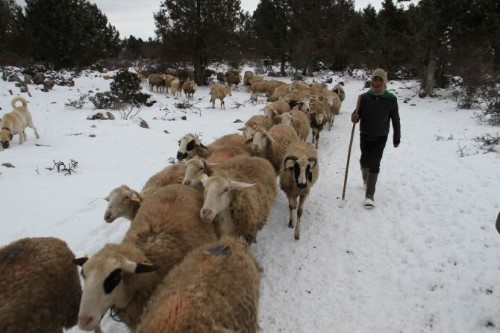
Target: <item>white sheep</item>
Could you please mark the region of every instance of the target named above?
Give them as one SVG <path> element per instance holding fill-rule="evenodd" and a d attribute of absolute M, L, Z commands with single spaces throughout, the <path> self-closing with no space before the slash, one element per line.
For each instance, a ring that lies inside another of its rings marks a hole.
<path fill-rule="evenodd" d="M 0 294 L 2 298 L 0 306 L 0 332 L 6 333 L 23 332 L 63 332 L 63 328 L 70 328 L 76 325 L 78 317 L 78 307 L 81 296 L 81 286 L 77 267 L 73 263 L 74 255 L 65 242 L 56 238 L 48 237 L 46 238 L 26 238 L 20 239 L 0 248 Z"/>
<path fill-rule="evenodd" d="M 251 86 L 253 78 L 254 78 L 254 73 L 251 71 L 245 71 L 243 80 L 244 86 L 245 86 L 247 91 L 250 91 Z"/>
<path fill-rule="evenodd" d="M 294 236 L 297 241 L 300 237 L 300 226 L 303 206 L 312 186 L 316 183 L 319 175 L 319 171 L 317 151 L 314 145 L 303 142 L 296 142 L 289 145 L 285 154 L 280 170 L 280 188 L 284 191 L 288 198 L 290 217 L 288 227 L 292 229 L 295 224 Z M 295 209 L 297 209 L 297 215 L 293 214 Z M 299 199 L 298 205 L 297 198 Z"/>
<path fill-rule="evenodd" d="M 106 312 L 110 310 L 133 331 L 138 323 L 144 307 L 158 284 L 174 266 L 181 262 L 185 255 L 198 246 L 215 241 L 216 235 L 212 226 L 201 222 L 199 215 L 203 202 L 203 195 L 192 187 L 176 184 L 155 189 L 155 194 L 144 201 L 124 238 L 120 244 L 107 244 L 90 258 L 80 258 L 75 261 L 82 266 L 82 275 L 85 279 L 78 319 L 78 326 L 84 330 L 92 330 L 97 326 Z"/>
<path fill-rule="evenodd" d="M 140 193 L 132 189 L 126 185 L 122 185 L 112 190 L 108 196 L 104 198 L 108 203 L 105 213 L 104 218 L 107 223 L 111 223 L 118 218 L 123 217 L 132 222 L 145 197 L 149 194 L 154 193 L 154 189 L 171 184 L 180 184 L 184 176 L 185 168 L 184 163 L 178 163 L 166 167 L 155 174 L 148 179 Z"/>
<path fill-rule="evenodd" d="M 211 97 L 210 101 L 212 104 L 212 108 L 215 108 L 215 102 L 218 98 L 221 102 L 221 109 L 225 109 L 225 105 L 224 98 L 227 96 L 232 96 L 231 93 L 231 86 L 218 83 L 211 85 L 210 92 Z"/>
<path fill-rule="evenodd" d="M 234 333 L 255 333 L 259 331 L 258 322 L 258 306 L 261 275 L 261 269 L 246 243 L 241 239 L 230 237 L 224 237 L 218 242 L 201 246 L 188 254 L 184 260 L 170 272 L 157 288 L 144 312 L 141 322 L 137 328 L 136 333 L 168 332 L 185 333 L 191 332 Z"/>
<path fill-rule="evenodd" d="M 235 235 L 243 237 L 249 243 L 255 242 L 258 231 L 264 226 L 277 194 L 275 174 L 273 167 L 267 160 L 259 157 L 238 156 L 225 161 L 220 167 L 216 168 L 211 176 L 202 175 L 200 179 L 204 188 L 204 201 L 200 216 L 204 222 L 209 223 L 215 220 L 216 235 Z"/>
<path fill-rule="evenodd" d="M 165 83 L 166 93 L 168 93 L 168 89 L 170 88 L 171 84 L 171 83 L 176 77 L 170 74 L 166 74 L 162 76 L 164 77 L 163 78 Z"/>
<path fill-rule="evenodd" d="M 268 131 L 262 128 L 257 128 L 254 133 L 251 139 L 253 151 L 261 157 L 265 158 L 271 162 L 275 170 L 276 174 L 279 172 L 281 163 L 283 159 L 286 149 L 290 143 L 299 140 L 294 129 L 289 126 L 279 124 L 271 127 Z"/>
<path fill-rule="evenodd" d="M 310 128 L 310 122 L 308 117 L 306 113 L 298 109 L 294 109 L 289 112 L 285 113 L 278 117 L 282 125 L 290 126 L 296 131 L 297 135 L 301 140 L 306 141 L 309 134 Z"/>

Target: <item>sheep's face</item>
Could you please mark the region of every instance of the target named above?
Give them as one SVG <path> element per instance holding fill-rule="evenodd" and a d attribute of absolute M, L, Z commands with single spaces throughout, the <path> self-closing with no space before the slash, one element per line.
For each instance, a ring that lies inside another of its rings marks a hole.
<path fill-rule="evenodd" d="M 203 174 L 204 172 L 205 166 L 202 160 L 196 157 L 194 157 L 194 158 L 188 161 L 185 166 L 185 175 L 182 184 L 195 186 L 199 184 L 200 182 L 200 178 Z"/>
<path fill-rule="evenodd" d="M 229 206 L 231 202 L 231 191 L 238 190 L 253 186 L 254 184 L 245 183 L 231 180 L 228 178 L 216 175 L 209 177 L 206 175 L 202 175 L 200 179 L 204 187 L 204 201 L 202 209 L 200 211 L 200 216 L 203 222 L 209 223 L 212 222 L 216 215 Z"/>
<path fill-rule="evenodd" d="M 104 216 L 104 220 L 108 223 L 112 223 L 116 219 L 122 217 L 132 218 L 135 210 L 137 210 L 142 201 L 141 196 L 136 192 L 125 185 L 123 185 L 111 191 L 110 195 L 104 198 L 108 203 Z"/>
<path fill-rule="evenodd" d="M 177 158 L 179 161 L 184 159 L 188 159 L 192 158 L 195 154 L 195 147 L 198 146 L 202 146 L 201 143 L 198 138 L 191 134 L 188 134 L 179 140 L 179 149 L 177 154 Z"/>
<path fill-rule="evenodd" d="M 252 150 L 255 152 L 261 152 L 265 149 L 268 144 L 268 137 L 267 135 L 264 131 L 258 130 L 253 133 L 252 138 Z"/>
<path fill-rule="evenodd" d="M 133 295 L 129 295 L 125 290 L 124 283 L 133 275 L 140 273 L 150 272 L 157 269 L 154 265 L 139 264 L 122 257 L 103 257 L 97 256 L 84 261 L 81 273 L 84 279 L 84 283 L 78 318 L 78 326 L 83 330 L 90 331 L 96 329 L 105 313 L 113 306 L 120 308 L 125 308 L 130 301 Z M 81 264 L 81 262 L 76 263 Z"/>
<path fill-rule="evenodd" d="M 305 190 L 312 181 L 312 172 L 317 164 L 317 160 L 314 158 L 305 159 L 307 158 L 301 158 L 287 157 L 284 161 L 284 167 L 292 172 L 293 172 L 293 176 L 296 185 L 299 190 Z"/>

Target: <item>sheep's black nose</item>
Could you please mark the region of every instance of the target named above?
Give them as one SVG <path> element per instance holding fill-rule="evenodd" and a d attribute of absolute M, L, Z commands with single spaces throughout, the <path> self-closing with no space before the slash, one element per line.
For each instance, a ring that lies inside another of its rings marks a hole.
<path fill-rule="evenodd" d="M 301 190 L 305 189 L 307 184 L 303 183 L 299 183 L 297 184 L 299 189 Z"/>
<path fill-rule="evenodd" d="M 7 141 L 3 142 L 2 141 L 2 145 L 4 149 L 8 148 L 9 146 L 9 142 Z"/>
<path fill-rule="evenodd" d="M 187 158 L 188 154 L 187 153 L 183 153 L 179 152 L 177 154 L 177 158 L 179 161 L 184 159 Z"/>

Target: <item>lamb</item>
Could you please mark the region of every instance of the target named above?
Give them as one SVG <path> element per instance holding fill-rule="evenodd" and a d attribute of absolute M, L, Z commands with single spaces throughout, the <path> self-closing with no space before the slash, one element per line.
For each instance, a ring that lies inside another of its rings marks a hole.
<path fill-rule="evenodd" d="M 133 221 L 145 197 L 151 193 L 157 188 L 171 184 L 181 184 L 184 175 L 185 169 L 184 163 L 178 163 L 173 165 L 168 166 L 149 178 L 140 193 L 132 189 L 126 185 L 122 185 L 112 190 L 108 196 L 104 198 L 108 203 L 105 213 L 104 219 L 107 223 L 111 223 L 118 218 L 122 217 L 128 219 L 129 221 Z"/>
<path fill-rule="evenodd" d="M 282 125 L 290 126 L 295 130 L 297 135 L 301 140 L 306 141 L 309 134 L 310 126 L 310 122 L 308 117 L 306 113 L 297 109 L 294 109 L 287 113 L 283 113 L 279 118 Z"/>
<path fill-rule="evenodd" d="M 0 248 L 0 294 L 2 298 L 0 306 L 0 332 L 7 333 L 22 332 L 26 333 L 51 332 L 63 332 L 63 328 L 70 328 L 76 325 L 78 317 L 78 307 L 81 296 L 81 289 L 78 271 L 73 263 L 74 255 L 65 242 L 57 238 L 47 237 L 45 238 L 26 238 L 20 239 Z"/>
<path fill-rule="evenodd" d="M 296 142 L 289 145 L 286 151 L 280 170 L 280 188 L 284 191 L 288 198 L 290 215 L 288 227 L 292 229 L 295 223 L 294 237 L 298 241 L 300 237 L 300 226 L 303 206 L 312 186 L 316 183 L 319 175 L 319 171 L 317 151 L 314 145 L 302 142 Z M 297 215 L 293 214 L 295 209 L 297 209 Z M 297 198 L 299 198 L 299 202 L 297 206 Z"/>
<path fill-rule="evenodd" d="M 151 92 L 152 91 L 155 86 L 157 90 L 157 92 L 163 90 L 163 89 L 165 86 L 165 82 L 162 75 L 156 74 L 150 74 L 148 77 L 148 81 L 150 88 Z"/>
<path fill-rule="evenodd" d="M 268 117 L 261 115 L 255 115 L 250 118 L 247 121 L 244 126 L 238 130 L 243 131 L 242 135 L 248 139 L 251 138 L 254 133 L 256 129 L 256 128 L 261 127 L 267 130 L 269 130 L 270 129 L 272 125 L 271 121 Z"/>
<path fill-rule="evenodd" d="M 215 102 L 218 98 L 221 102 L 221 109 L 224 108 L 225 110 L 225 104 L 224 99 L 227 95 L 231 96 L 231 87 L 230 85 L 218 84 L 211 85 L 210 92 L 211 97 L 210 101 L 212 104 L 212 108 L 215 108 Z"/>
<path fill-rule="evenodd" d="M 295 130 L 289 126 L 279 124 L 273 126 L 267 131 L 261 128 L 256 129 L 251 140 L 252 142 L 252 149 L 261 157 L 268 159 L 274 168 L 277 175 L 279 172 L 281 163 L 288 145 L 298 140 Z"/>
<path fill-rule="evenodd" d="M 220 241 L 202 246 L 194 250 L 176 267 L 167 276 L 158 287 L 144 312 L 141 322 L 137 328 L 137 333 L 165 332 L 179 333 L 198 332 L 230 333 L 228 332 L 254 333 L 258 332 L 258 304 L 261 275 L 261 268 L 243 240 L 232 237 L 224 237 Z"/>
<path fill-rule="evenodd" d="M 264 226 L 277 194 L 276 177 L 273 167 L 268 160 L 259 157 L 237 156 L 226 161 L 209 176 L 204 174 L 200 179 L 204 188 L 204 202 L 200 214 L 202 221 L 208 223 L 215 221 L 216 232 L 218 236 L 230 235 L 243 237 L 249 244 L 256 241 L 257 232 Z"/>
<path fill-rule="evenodd" d="M 340 84 L 335 85 L 332 90 L 334 92 L 338 95 L 342 103 L 344 101 L 345 97 L 345 92 L 342 86 L 342 84 L 338 83 Z"/>
<path fill-rule="evenodd" d="M 198 212 L 203 203 L 203 194 L 191 187 L 177 184 L 172 184 L 155 190 L 155 195 L 147 198 L 141 206 L 134 221 L 120 244 L 107 244 L 90 258 L 79 258 L 74 261 L 82 267 L 82 275 L 85 279 L 78 317 L 78 326 L 84 330 L 92 330 L 98 325 L 102 317 L 109 309 L 134 332 L 146 304 L 156 287 L 174 266 L 180 263 L 186 254 L 197 247 L 215 241 L 216 237 L 213 226 L 201 222 Z"/>
<path fill-rule="evenodd" d="M 192 80 L 186 80 L 184 83 L 182 88 L 187 98 L 193 98 L 193 96 L 197 88 L 197 83 Z"/>

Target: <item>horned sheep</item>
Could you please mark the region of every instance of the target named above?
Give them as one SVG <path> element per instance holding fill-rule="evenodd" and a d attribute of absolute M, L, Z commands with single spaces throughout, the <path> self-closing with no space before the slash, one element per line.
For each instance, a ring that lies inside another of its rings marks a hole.
<path fill-rule="evenodd" d="M 155 189 L 155 195 L 145 200 L 121 243 L 117 244 L 107 244 L 90 258 L 79 258 L 74 261 L 82 267 L 82 275 L 85 279 L 78 319 L 78 326 L 84 330 L 93 330 L 99 323 L 103 315 L 110 310 L 132 330 L 135 330 L 145 306 L 156 287 L 174 266 L 181 262 L 185 255 L 198 246 L 215 241 L 216 236 L 212 226 L 201 222 L 198 212 L 203 203 L 203 194 L 192 187 L 176 184 Z"/>
<path fill-rule="evenodd" d="M 200 179 L 204 188 L 204 202 L 200 214 L 202 221 L 208 223 L 215 221 L 216 233 L 221 236 L 230 235 L 243 237 L 249 244 L 256 241 L 257 232 L 264 226 L 277 195 L 276 176 L 272 165 L 266 160 L 259 157 L 237 156 L 226 161 L 209 176 L 204 174 Z"/>
<path fill-rule="evenodd" d="M 158 287 L 144 312 L 141 322 L 137 328 L 137 333 L 165 332 L 179 333 L 198 332 L 230 333 L 228 332 L 254 333 L 258 332 L 258 305 L 261 274 L 261 268 L 243 240 L 232 237 L 224 237 L 220 241 L 202 246 L 194 250 L 177 266 L 171 271 Z"/>
<path fill-rule="evenodd" d="M 291 228 L 295 227 L 294 236 L 297 241 L 300 237 L 300 226 L 303 206 L 312 186 L 316 183 L 319 175 L 319 171 L 317 151 L 314 145 L 302 142 L 296 142 L 289 145 L 285 154 L 280 170 L 280 187 L 285 193 L 288 199 L 290 216 L 288 227 Z M 296 215 L 293 211 L 297 209 Z M 298 205 L 297 198 L 299 199 Z"/>
<path fill-rule="evenodd" d="M 224 98 L 227 96 L 231 96 L 231 86 L 218 83 L 211 86 L 210 91 L 211 98 L 210 101 L 212 104 L 212 108 L 215 108 L 215 103 L 218 98 L 221 102 L 221 109 L 224 108 L 225 110 L 225 105 Z"/>
<path fill-rule="evenodd" d="M 63 332 L 63 328 L 70 328 L 76 325 L 78 317 L 78 308 L 81 296 L 81 289 L 78 271 L 73 263 L 74 255 L 65 242 L 57 238 L 47 237 L 45 238 L 26 238 L 20 239 L 0 248 L 0 294 L 2 298 L 0 306 L 0 332 L 7 333 L 22 332 L 26 333 L 45 332 Z"/>
<path fill-rule="evenodd" d="M 279 172 L 281 163 L 288 145 L 293 142 L 297 141 L 298 139 L 297 135 L 294 129 L 289 126 L 279 124 L 273 126 L 267 131 L 261 128 L 257 128 L 251 139 L 253 151 L 258 154 L 258 156 L 265 158 L 270 161 L 274 168 L 277 175 Z"/>

